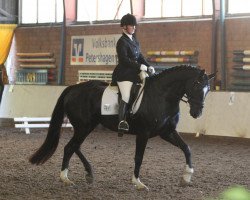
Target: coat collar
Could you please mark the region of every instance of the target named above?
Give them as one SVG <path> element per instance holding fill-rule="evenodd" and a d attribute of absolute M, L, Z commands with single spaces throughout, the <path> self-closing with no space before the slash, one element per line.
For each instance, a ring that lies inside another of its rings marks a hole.
<path fill-rule="evenodd" d="M 124 32 L 122 35 L 126 40 L 127 41 L 131 44 L 135 46 L 137 46 L 138 45 L 136 40 L 134 36 L 131 38 L 133 38 L 133 42 Z"/>
<path fill-rule="evenodd" d="M 129 36 L 129 39 L 133 40 L 133 34 L 131 35 L 127 33 L 126 32 L 123 28 L 123 32 L 128 38 Z"/>

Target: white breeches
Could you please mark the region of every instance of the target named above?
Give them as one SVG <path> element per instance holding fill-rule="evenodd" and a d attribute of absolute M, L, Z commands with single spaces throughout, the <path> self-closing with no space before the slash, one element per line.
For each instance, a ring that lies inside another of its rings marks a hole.
<path fill-rule="evenodd" d="M 121 82 L 117 82 L 119 88 L 121 93 L 122 99 L 124 102 L 128 103 L 130 98 L 130 94 L 133 83 L 134 82 L 127 81 L 123 81 Z"/>

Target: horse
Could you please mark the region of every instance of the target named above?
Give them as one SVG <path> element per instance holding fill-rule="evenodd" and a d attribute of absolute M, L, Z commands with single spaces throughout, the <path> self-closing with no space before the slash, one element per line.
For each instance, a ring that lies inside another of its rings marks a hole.
<path fill-rule="evenodd" d="M 201 68 L 186 65 L 182 65 L 166 69 L 159 73 L 146 78 L 143 90 L 143 95 L 140 106 L 135 114 L 128 113 L 128 122 L 130 127 L 128 134 L 136 135 L 136 147 L 134 161 L 134 172 L 132 178 L 132 182 L 138 190 L 143 189 L 148 190 L 148 188 L 139 178 L 139 173 L 147 143 L 150 138 L 157 136 L 179 148 L 183 151 L 186 161 L 182 182 L 186 184 L 190 183 L 193 170 L 191 159 L 191 150 L 176 130 L 179 119 L 180 111 L 179 104 L 185 95 L 186 101 L 190 106 L 190 115 L 195 119 L 201 116 L 204 105 L 205 98 L 210 88 L 210 80 L 215 77 L 215 73 L 208 75 Z M 92 183 L 94 179 L 92 167 L 88 161 L 80 150 L 81 145 L 89 134 L 100 124 L 113 131 L 117 131 L 118 119 L 118 115 L 101 115 L 101 101 L 104 90 L 110 84 L 96 80 L 92 80 L 86 82 L 66 87 L 58 99 L 52 114 L 50 124 L 46 138 L 44 142 L 41 146 L 28 160 L 33 164 L 39 165 L 46 162 L 54 153 L 59 143 L 60 131 L 65 115 L 72 125 L 74 132 L 73 136 L 64 148 L 64 152 L 60 175 L 60 179 L 66 184 L 70 185 L 74 184 L 68 177 L 68 171 L 70 159 L 74 153 L 79 157 L 86 171 L 85 178 L 88 183 Z"/>

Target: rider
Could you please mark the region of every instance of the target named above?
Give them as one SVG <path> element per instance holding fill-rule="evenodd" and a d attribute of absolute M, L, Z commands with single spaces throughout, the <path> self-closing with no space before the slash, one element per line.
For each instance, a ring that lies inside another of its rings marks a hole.
<path fill-rule="evenodd" d="M 116 48 L 118 59 L 118 64 L 114 70 L 112 77 L 112 82 L 117 82 L 119 89 L 121 93 L 121 97 L 122 99 L 119 106 L 119 119 L 118 132 L 121 133 L 129 131 L 129 126 L 126 120 L 127 105 L 129 101 L 131 88 L 134 83 L 140 82 L 139 75 L 140 71 L 147 71 L 152 74 L 156 73 L 155 72 L 154 68 L 148 63 L 140 51 L 140 47 L 139 43 L 134 36 L 135 31 L 137 23 L 135 16 L 131 14 L 127 14 L 122 17 L 120 24 L 123 33 L 117 43 Z"/>

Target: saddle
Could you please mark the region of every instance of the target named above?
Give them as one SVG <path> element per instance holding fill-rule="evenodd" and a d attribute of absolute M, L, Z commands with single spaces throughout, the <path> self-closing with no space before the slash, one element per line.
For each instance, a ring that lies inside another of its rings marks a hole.
<path fill-rule="evenodd" d="M 111 83 L 104 91 L 102 98 L 101 113 L 103 115 L 116 115 L 118 114 L 119 104 L 120 100 L 121 102 L 121 94 L 118 87 L 116 83 Z M 128 105 L 128 110 L 130 114 L 135 114 L 136 112 L 139 108 L 143 95 L 143 90 L 145 82 L 145 77 L 146 79 L 147 75 L 140 75 L 141 77 L 142 82 L 140 83 L 134 83 L 131 89 L 131 93 L 130 98 Z"/>
<path fill-rule="evenodd" d="M 109 85 L 104 91 L 102 98 L 101 113 L 103 115 L 116 115 L 118 114 L 119 104 L 121 100 L 121 94 L 119 90 L 118 86 L 115 86 Z M 140 83 L 134 83 L 132 86 L 131 90 L 130 99 L 128 105 L 128 112 L 131 113 L 135 113 L 139 107 L 140 101 L 141 103 L 141 98 L 143 94 L 143 89 L 142 91 L 143 85 Z"/>

